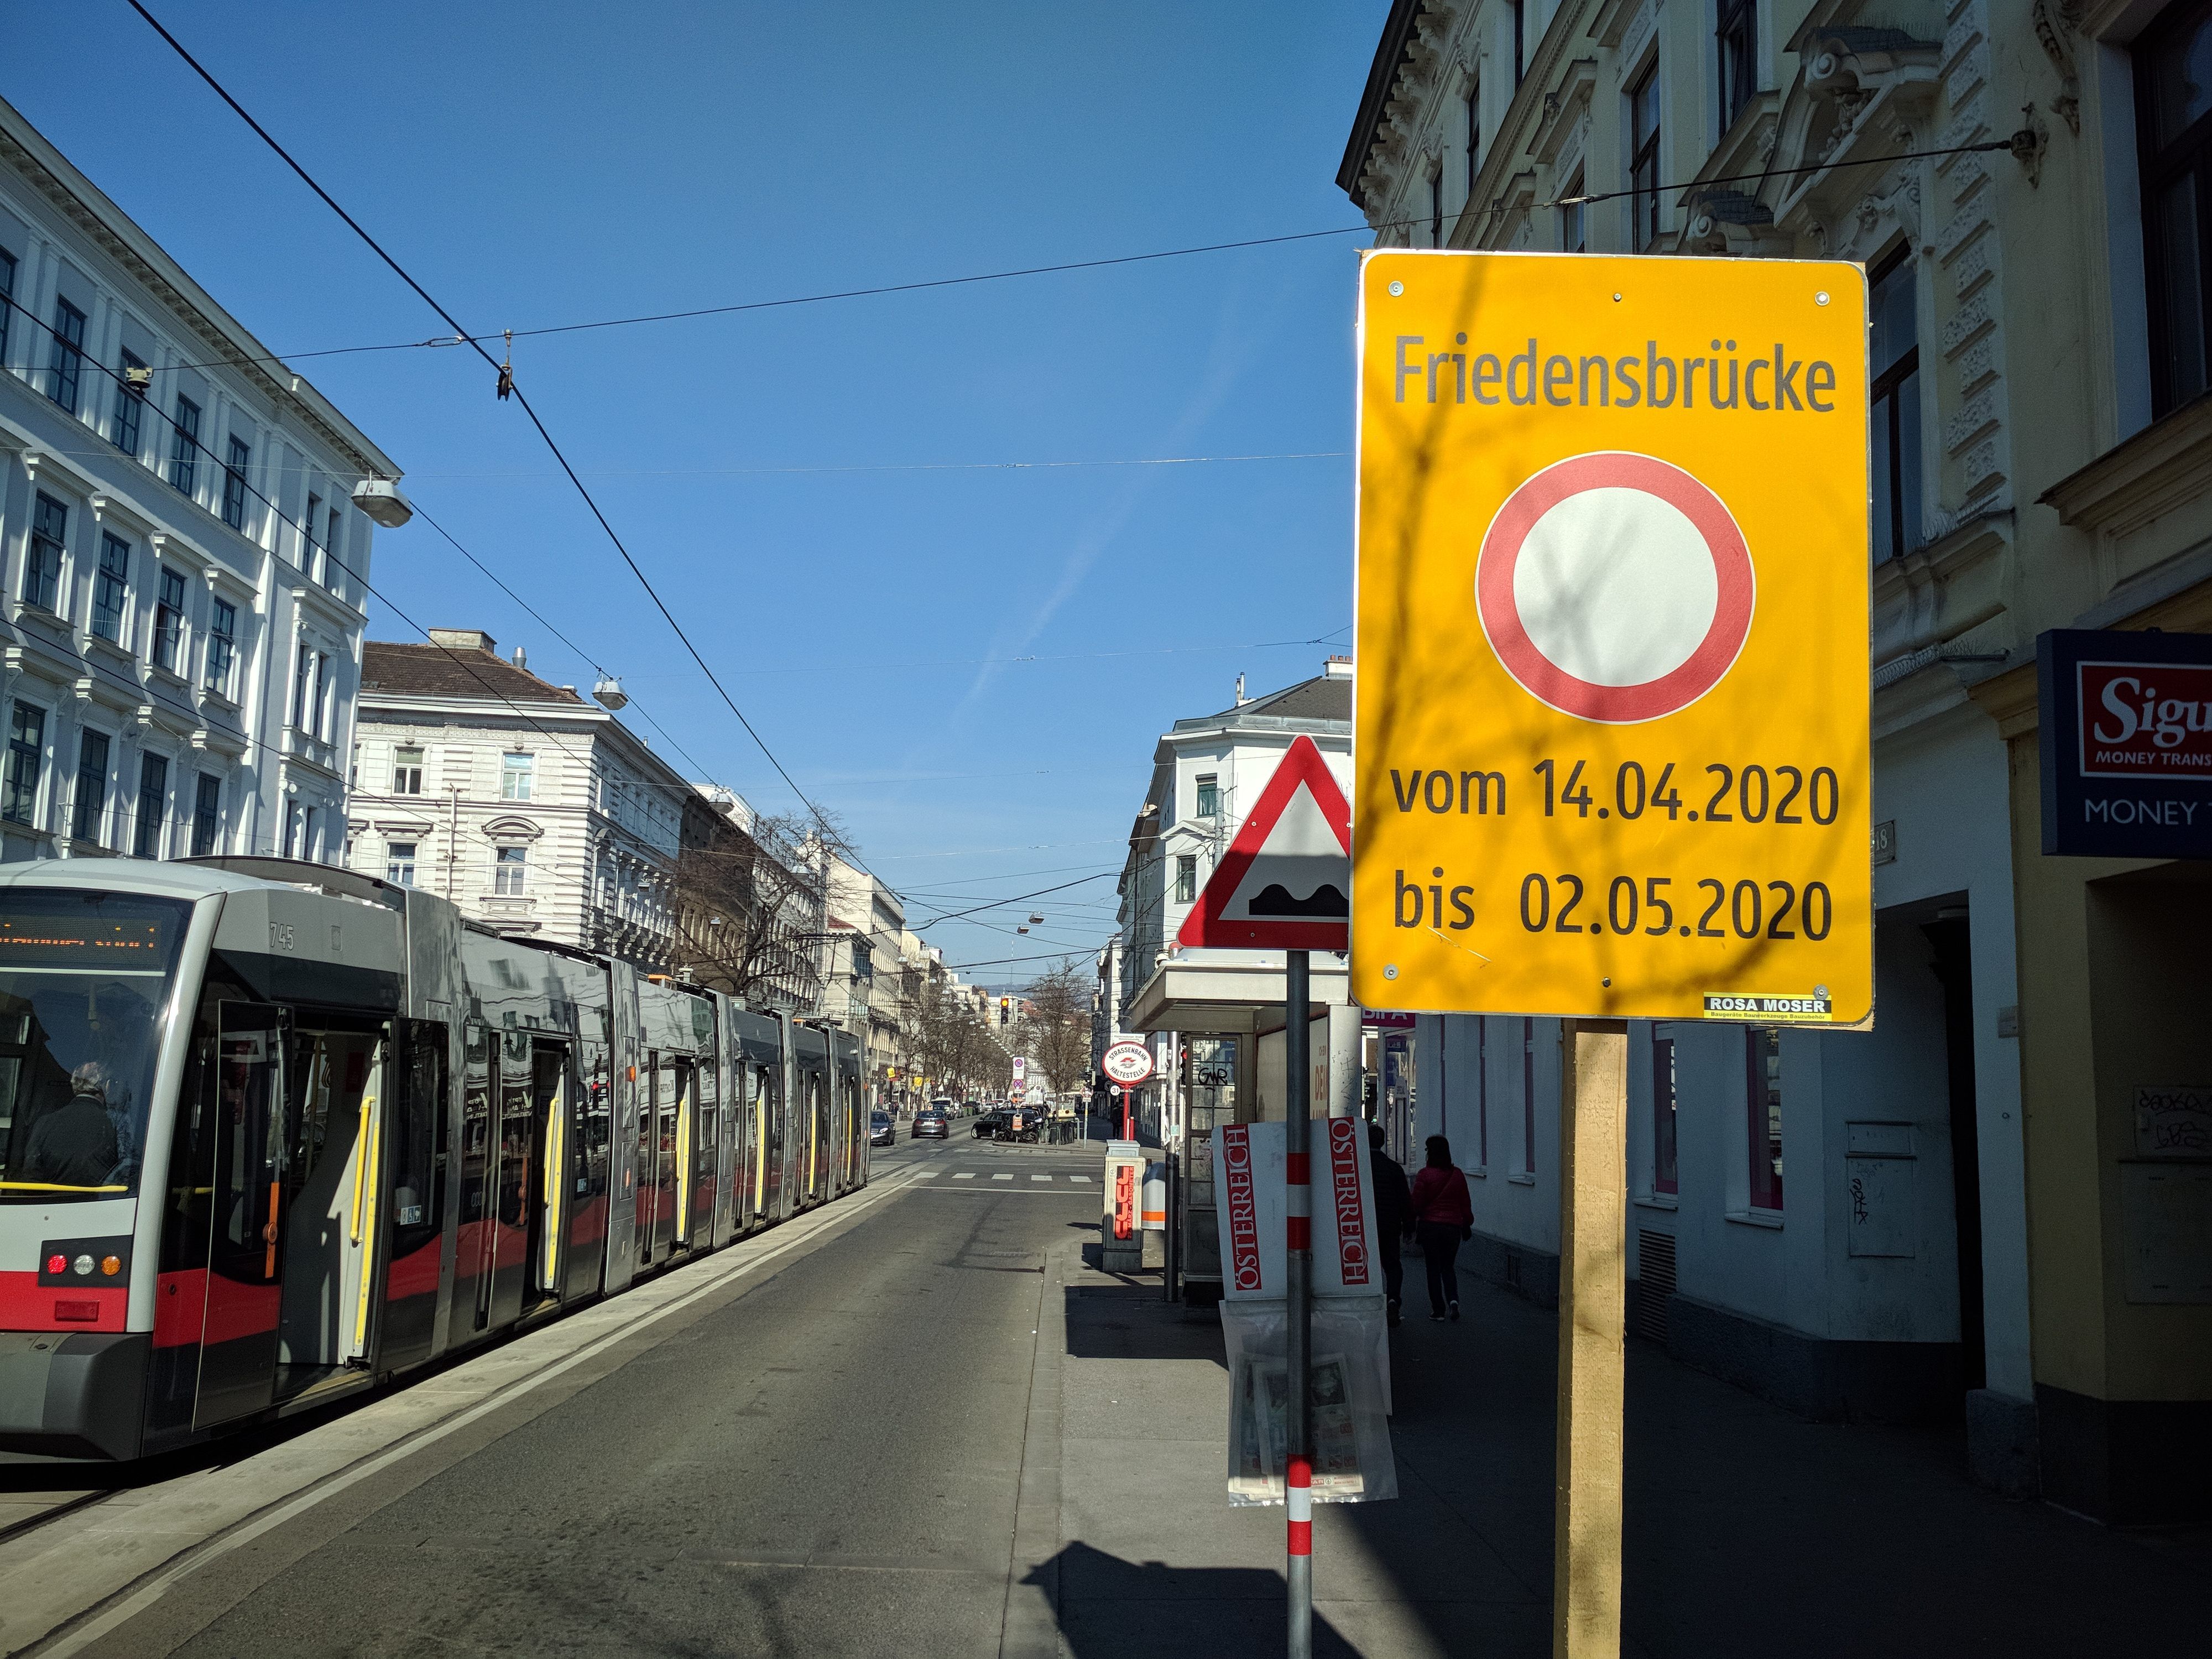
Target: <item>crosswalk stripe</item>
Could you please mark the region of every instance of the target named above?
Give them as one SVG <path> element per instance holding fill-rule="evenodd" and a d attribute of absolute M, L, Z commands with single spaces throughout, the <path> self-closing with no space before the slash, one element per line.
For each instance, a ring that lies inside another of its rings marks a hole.
<path fill-rule="evenodd" d="M 952 1178 L 956 1180 L 972 1180 L 975 1178 L 975 1172 L 957 1172 Z"/>
<path fill-rule="evenodd" d="M 1048 1174 L 1033 1174 L 1030 1178 L 1034 1182 L 1049 1182 L 1053 1177 Z"/>
<path fill-rule="evenodd" d="M 1073 1182 L 1086 1184 L 1091 1182 L 1091 1177 L 1085 1175 L 1071 1175 L 1068 1179 Z"/>
<path fill-rule="evenodd" d="M 1011 1182 L 1013 1178 L 1011 1173 L 998 1173 L 992 1176 L 992 1180 Z"/>

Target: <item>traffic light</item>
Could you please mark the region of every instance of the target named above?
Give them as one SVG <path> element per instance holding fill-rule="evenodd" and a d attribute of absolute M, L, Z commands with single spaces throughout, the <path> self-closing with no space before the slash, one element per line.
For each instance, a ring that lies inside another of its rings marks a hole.
<path fill-rule="evenodd" d="M 1000 1012 L 1000 1023 L 1002 1027 L 1010 1023 L 1011 998 L 1002 996 L 1000 1000 L 999 1006 Z"/>

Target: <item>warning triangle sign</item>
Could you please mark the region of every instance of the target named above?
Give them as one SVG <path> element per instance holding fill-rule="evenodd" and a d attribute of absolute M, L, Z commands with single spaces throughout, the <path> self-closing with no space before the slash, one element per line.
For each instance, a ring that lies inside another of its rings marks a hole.
<path fill-rule="evenodd" d="M 1345 797 L 1313 739 L 1302 734 L 1294 740 L 1178 931 L 1182 945 L 1339 951 L 1348 950 L 1350 868 L 1349 811 Z"/>

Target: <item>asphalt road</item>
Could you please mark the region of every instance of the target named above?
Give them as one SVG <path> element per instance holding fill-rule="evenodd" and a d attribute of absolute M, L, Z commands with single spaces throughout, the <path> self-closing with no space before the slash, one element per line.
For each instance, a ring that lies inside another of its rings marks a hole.
<path fill-rule="evenodd" d="M 1047 1248 L 1098 1216 L 1099 1147 L 998 1148 L 968 1139 L 916 1143 L 874 1152 L 878 1180 L 925 1168 L 936 1173 L 863 1211 L 854 1222 L 526 1398 L 210 1562 L 90 1650 L 103 1655 L 273 1656 L 988 1654 L 1000 1649 Z"/>

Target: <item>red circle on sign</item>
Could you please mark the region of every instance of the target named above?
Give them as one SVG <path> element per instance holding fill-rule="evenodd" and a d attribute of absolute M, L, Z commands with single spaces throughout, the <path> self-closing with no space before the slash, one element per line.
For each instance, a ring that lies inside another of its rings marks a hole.
<path fill-rule="evenodd" d="M 1507 672 L 1530 694 L 1562 713 L 1599 723 L 1635 723 L 1675 713 L 1705 695 L 1727 674 L 1747 639 L 1755 597 L 1753 568 L 1743 535 L 1723 502 L 1695 477 L 1669 463 L 1631 452 L 1600 452 L 1573 457 L 1543 469 L 1522 483 L 1498 509 L 1482 540 L 1475 582 L 1479 613 L 1486 637 Z M 1679 666 L 1636 685 L 1606 684 L 1577 677 L 1547 657 L 1532 639 L 1517 608 L 1515 574 L 1531 532 L 1549 511 L 1577 494 L 1601 489 L 1639 491 L 1674 509 L 1695 528 L 1713 562 L 1717 595 L 1713 615 L 1702 640 Z"/>

